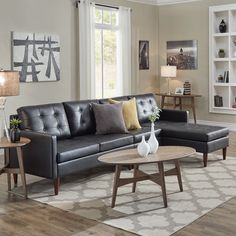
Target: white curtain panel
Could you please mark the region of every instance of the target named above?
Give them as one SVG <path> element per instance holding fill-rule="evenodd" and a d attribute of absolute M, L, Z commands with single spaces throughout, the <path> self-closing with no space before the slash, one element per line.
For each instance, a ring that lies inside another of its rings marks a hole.
<path fill-rule="evenodd" d="M 119 9 L 119 22 L 118 51 L 117 55 L 118 67 L 118 79 L 119 83 L 117 87 L 117 95 L 127 95 L 131 94 L 131 9 L 129 8 L 124 7 L 120 6 Z"/>
<path fill-rule="evenodd" d="M 79 67 L 80 95 L 80 99 L 91 99 L 95 98 L 95 36 L 94 38 L 95 30 L 94 16 L 95 8 L 95 3 L 89 0 L 82 0 L 78 3 L 79 25 Z"/>

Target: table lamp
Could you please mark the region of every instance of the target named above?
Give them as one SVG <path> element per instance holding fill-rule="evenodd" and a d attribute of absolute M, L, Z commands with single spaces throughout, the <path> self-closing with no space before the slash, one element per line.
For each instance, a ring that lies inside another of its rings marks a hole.
<path fill-rule="evenodd" d="M 5 134 L 8 140 L 9 141 L 10 141 L 9 134 L 7 126 L 6 118 L 5 113 L 5 109 L 6 97 L 9 96 L 15 96 L 19 95 L 19 78 L 20 80 L 19 72 L 17 71 L 8 71 L 0 70 L 0 101 L 1 125 L 1 132 L 3 132 L 2 125 L 4 126 Z M 1 138 L 3 136 L 2 133 L 1 134 Z"/>
<path fill-rule="evenodd" d="M 169 86 L 170 80 L 170 78 L 172 78 L 176 77 L 176 66 L 172 66 L 166 65 L 168 66 L 161 66 L 161 77 L 167 78 L 168 84 L 168 90 L 167 94 L 171 95 L 169 94 L 171 94 Z"/>

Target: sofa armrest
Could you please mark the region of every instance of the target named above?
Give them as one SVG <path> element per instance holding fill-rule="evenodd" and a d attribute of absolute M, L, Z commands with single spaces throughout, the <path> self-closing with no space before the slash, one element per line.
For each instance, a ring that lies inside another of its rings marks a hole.
<path fill-rule="evenodd" d="M 31 174 L 42 177 L 53 179 L 57 177 L 57 165 L 56 161 L 57 147 L 57 140 L 56 136 L 53 136 L 48 134 L 30 131 L 21 130 L 21 136 L 28 138 L 32 141 L 22 148 L 24 164 L 26 173 Z M 10 149 L 10 159 L 17 159 L 11 156 L 16 156 L 16 153 L 14 149 Z"/>
<path fill-rule="evenodd" d="M 189 120 L 189 113 L 188 111 L 176 110 L 166 109 L 162 109 L 161 113 L 160 114 L 160 120 L 170 121 L 177 122 L 187 122 L 188 124 Z"/>

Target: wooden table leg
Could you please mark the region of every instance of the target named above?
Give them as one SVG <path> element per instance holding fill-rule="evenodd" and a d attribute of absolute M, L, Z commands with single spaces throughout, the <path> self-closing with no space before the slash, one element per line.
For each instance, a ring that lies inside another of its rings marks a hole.
<path fill-rule="evenodd" d="M 8 166 L 9 164 L 9 150 L 10 152 L 9 148 L 6 148 L 5 151 L 5 166 Z M 11 174 L 9 173 L 7 173 L 7 177 L 8 187 L 8 191 L 11 191 Z"/>
<path fill-rule="evenodd" d="M 193 115 L 195 125 L 197 123 L 196 118 L 195 104 L 195 100 L 193 96 L 191 99 L 191 104 Z"/>
<path fill-rule="evenodd" d="M 180 167 L 179 160 L 175 160 L 175 168 L 176 166 L 177 175 L 179 186 L 181 192 L 183 192 L 183 187 L 182 183 L 181 172 Z"/>
<path fill-rule="evenodd" d="M 178 98 L 174 97 L 173 108 L 174 110 L 176 107 L 177 103 L 177 99 Z"/>
<path fill-rule="evenodd" d="M 164 205 L 166 207 L 168 206 L 167 201 L 166 189 L 165 180 L 165 176 L 163 162 L 158 162 L 158 166 L 160 177 L 160 183 L 162 190 Z"/>
<path fill-rule="evenodd" d="M 23 159 L 22 151 L 21 147 L 16 147 L 17 154 L 19 165 L 19 169 L 21 177 L 22 183 L 23 188 L 24 192 L 25 199 L 27 199 L 27 190 L 26 181 L 24 168 Z"/>
<path fill-rule="evenodd" d="M 137 176 L 137 171 L 139 166 L 138 165 L 134 165 L 134 169 L 133 176 L 134 180 Z M 136 184 L 138 183 L 134 181 L 132 188 L 132 192 L 134 193 L 136 189 Z"/>
<path fill-rule="evenodd" d="M 179 97 L 179 102 L 180 110 L 182 110 L 182 99 L 183 98 Z"/>
<path fill-rule="evenodd" d="M 164 94 L 161 98 L 161 109 L 163 109 L 165 102 L 165 98 Z"/>
<path fill-rule="evenodd" d="M 121 167 L 123 166 L 119 165 L 116 165 L 114 177 L 113 190 L 112 198 L 112 202 L 111 207 L 113 208 L 115 207 L 115 203 L 117 194 L 118 185 L 120 177 Z"/>

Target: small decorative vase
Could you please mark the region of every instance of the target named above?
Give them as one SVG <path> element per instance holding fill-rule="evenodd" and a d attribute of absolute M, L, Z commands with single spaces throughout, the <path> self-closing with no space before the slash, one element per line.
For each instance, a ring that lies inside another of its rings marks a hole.
<path fill-rule="evenodd" d="M 10 132 L 10 139 L 12 143 L 15 143 L 20 141 L 20 132 L 19 128 L 15 128 L 15 127 L 11 129 Z"/>
<path fill-rule="evenodd" d="M 225 33 L 227 28 L 226 24 L 223 18 L 219 26 L 219 28 L 220 33 Z"/>
<path fill-rule="evenodd" d="M 220 58 L 224 58 L 225 56 L 225 51 L 221 49 L 218 51 L 218 55 Z"/>
<path fill-rule="evenodd" d="M 145 138 L 146 137 L 142 136 L 142 141 L 138 144 L 137 149 L 139 155 L 143 157 L 147 157 L 148 153 L 149 155 L 150 148 L 146 141 L 145 142 Z"/>
<path fill-rule="evenodd" d="M 154 124 L 152 121 L 151 126 L 151 133 L 150 137 L 148 141 L 148 145 L 150 146 L 150 151 L 148 151 L 152 154 L 156 153 L 158 149 L 159 145 L 158 140 L 156 138 L 154 128 Z"/>

